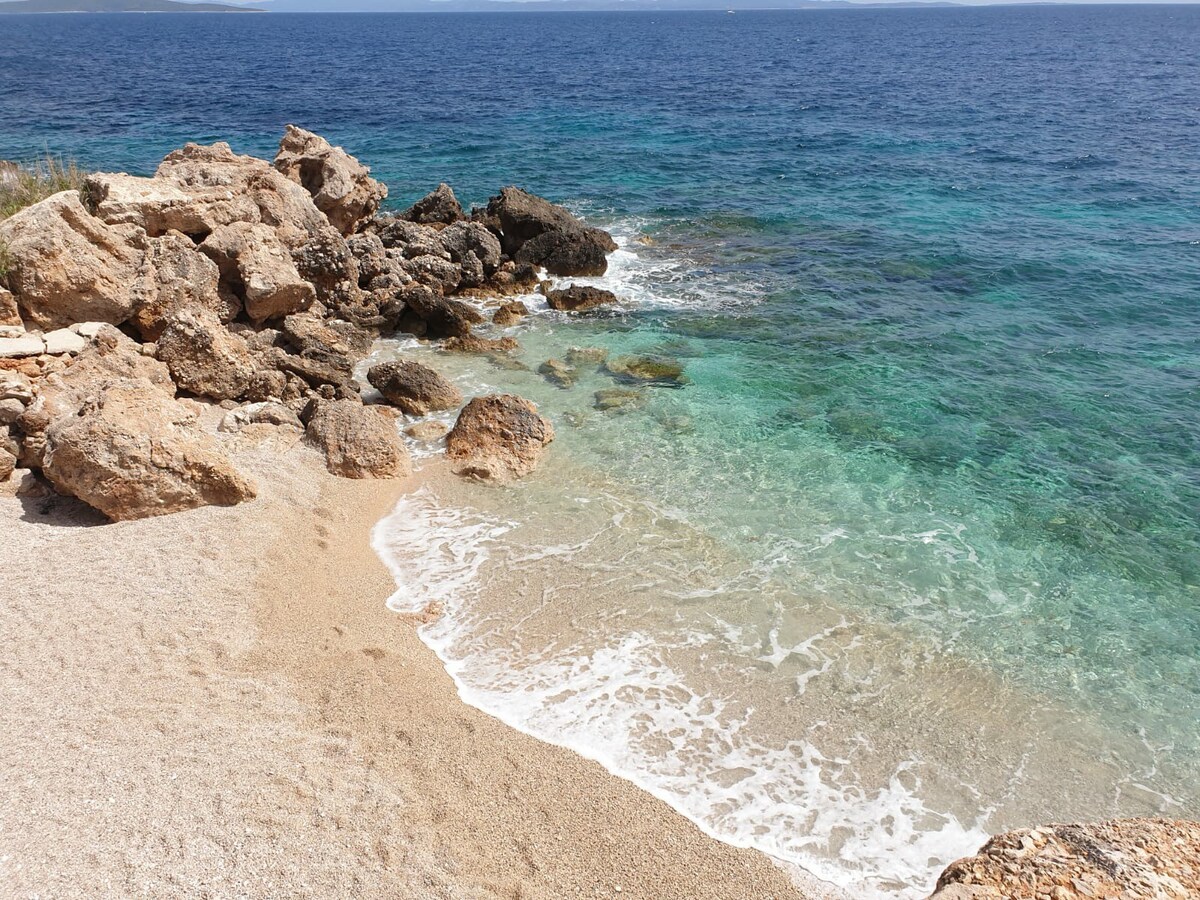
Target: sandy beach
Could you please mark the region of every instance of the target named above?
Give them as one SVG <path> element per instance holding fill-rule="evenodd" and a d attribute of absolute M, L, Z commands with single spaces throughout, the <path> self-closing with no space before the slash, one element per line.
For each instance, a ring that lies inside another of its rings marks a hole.
<path fill-rule="evenodd" d="M 385 609 L 395 583 L 370 547 L 370 529 L 429 469 L 406 481 L 349 481 L 326 475 L 316 454 L 294 441 L 251 429 L 234 440 L 236 463 L 259 482 L 259 497 L 253 503 L 114 525 L 70 498 L 0 496 L 0 553 L 6 570 L 0 616 L 0 687 L 6 699 L 0 719 L 0 896 L 255 896 L 777 898 L 801 896 L 788 876 L 763 855 L 715 842 L 659 801 L 568 751 L 540 743 L 463 704 L 441 665 L 415 634 L 416 621 Z"/>

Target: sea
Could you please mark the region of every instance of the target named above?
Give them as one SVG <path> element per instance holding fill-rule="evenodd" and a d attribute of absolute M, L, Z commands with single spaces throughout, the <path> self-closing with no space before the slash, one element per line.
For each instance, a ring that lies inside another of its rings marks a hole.
<path fill-rule="evenodd" d="M 211 16 L 37 16 L 0 18 L 0 158 L 72 157 L 85 167 L 145 174 L 182 142 L 228 140 L 238 151 L 272 157 L 286 122 L 316 130 L 372 166 L 399 210 L 443 181 L 476 206 L 511 183 L 561 202 L 619 239 L 602 285 L 622 298 L 615 310 L 571 319 L 532 296 L 514 357 L 450 355 L 402 336 L 380 342 L 373 360 L 403 356 L 430 362 L 471 393 L 511 391 L 535 400 L 558 434 L 536 475 L 506 488 L 436 478 L 403 498 L 372 539 L 398 580 L 392 608 L 442 610 L 423 631 L 469 702 L 529 733 L 580 752 L 663 799 L 716 838 L 760 850 L 855 897 L 921 898 L 944 866 L 999 831 L 1038 823 L 1133 815 L 1200 816 L 1200 6 L 1117 5 L 795 11 Z M 683 366 L 682 382 L 643 387 L 605 411 L 594 393 L 621 386 L 596 362 L 579 361 L 569 386 L 550 384 L 537 369 L 577 348 L 663 357 Z"/>

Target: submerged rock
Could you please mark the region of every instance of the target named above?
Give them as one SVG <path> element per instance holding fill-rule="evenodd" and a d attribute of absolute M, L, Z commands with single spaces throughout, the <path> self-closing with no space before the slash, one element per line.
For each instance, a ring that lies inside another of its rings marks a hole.
<path fill-rule="evenodd" d="M 547 291 L 545 295 L 551 308 L 561 311 L 578 312 L 585 312 L 606 305 L 618 303 L 618 297 L 612 292 L 598 288 L 580 285 L 572 285 L 567 288 Z"/>
<path fill-rule="evenodd" d="M 684 366 L 676 361 L 661 357 L 649 356 L 626 355 L 609 359 L 605 364 L 607 371 L 620 380 L 643 383 L 681 384 L 683 379 Z"/>
<path fill-rule="evenodd" d="M 1176 900 L 1200 897 L 1200 822 L 1137 818 L 1086 824 L 1051 825 L 1005 833 L 989 840 L 977 855 L 953 862 L 942 874 L 931 900 L 1009 900 L 1023 898 L 1114 900 L 1129 898 Z"/>
<path fill-rule="evenodd" d="M 627 388 L 610 388 L 596 391 L 594 395 L 594 408 L 603 411 L 626 411 L 639 408 L 645 405 L 646 399 L 644 392 L 640 390 Z"/>
<path fill-rule="evenodd" d="M 304 187 L 312 197 L 316 206 L 328 219 L 331 225 L 346 236 L 352 234 L 371 219 L 388 193 L 385 185 L 371 178 L 369 169 L 339 147 L 333 147 L 322 137 L 289 123 L 274 162 L 274 167 L 292 181 Z"/>
<path fill-rule="evenodd" d="M 570 389 L 575 383 L 578 372 L 575 368 L 558 359 L 548 359 L 538 367 L 538 373 L 542 375 L 552 384 L 563 389 Z"/>
<path fill-rule="evenodd" d="M 456 474 L 501 483 L 524 477 L 535 469 L 545 452 L 545 448 L 554 438 L 554 431 L 550 422 L 538 414 L 537 407 L 529 401 L 514 395 L 492 395 L 473 399 L 461 412 L 455 425 L 447 437 L 447 455 Z"/>
<path fill-rule="evenodd" d="M 368 382 L 380 392 L 388 402 L 394 405 L 408 415 L 423 416 L 433 411 L 451 409 L 463 403 L 463 396 L 456 386 L 434 370 L 414 361 L 392 361 L 373 366 L 368 373 Z"/>
<path fill-rule="evenodd" d="M 444 423 L 436 421 L 423 421 L 411 424 L 404 429 L 404 433 L 413 439 L 425 442 L 433 442 L 439 440 L 446 435 L 449 429 Z"/>
<path fill-rule="evenodd" d="M 390 478 L 407 477 L 411 472 L 411 460 L 393 420 L 377 407 L 369 407 L 350 400 L 316 400 L 308 421 L 307 436 L 324 453 L 328 470 L 333 474 L 349 478 Z"/>
<path fill-rule="evenodd" d="M 567 364 L 576 367 L 591 367 L 596 368 L 605 363 L 608 357 L 608 351 L 602 348 L 590 347 L 572 347 L 567 350 L 565 357 Z"/>

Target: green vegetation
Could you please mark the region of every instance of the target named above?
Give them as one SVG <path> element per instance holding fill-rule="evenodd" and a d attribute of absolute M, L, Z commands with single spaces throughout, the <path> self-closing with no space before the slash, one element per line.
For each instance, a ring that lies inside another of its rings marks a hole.
<path fill-rule="evenodd" d="M 13 171 L 0 170 L 0 220 L 4 220 L 22 209 L 61 191 L 83 188 L 85 175 L 73 160 L 65 160 L 48 154 L 41 160 L 31 165 L 18 167 Z M 4 258 L 0 255 L 0 267 Z"/>

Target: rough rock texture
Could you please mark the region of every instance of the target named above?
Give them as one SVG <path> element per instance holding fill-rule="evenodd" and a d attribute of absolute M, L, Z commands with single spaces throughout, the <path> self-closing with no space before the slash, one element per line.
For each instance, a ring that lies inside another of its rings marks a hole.
<path fill-rule="evenodd" d="M 608 373 L 621 380 L 636 383 L 680 384 L 683 378 L 684 367 L 679 362 L 661 357 L 649 356 L 625 355 L 609 359 L 605 365 Z"/>
<path fill-rule="evenodd" d="M 109 385 L 75 417 L 62 417 L 49 425 L 43 472 L 59 492 L 77 497 L 116 521 L 167 514 L 206 505 L 232 505 L 254 498 L 255 486 L 232 467 L 214 440 L 194 427 L 194 414 L 148 382 L 138 381 Z"/>
<path fill-rule="evenodd" d="M 405 477 L 411 474 L 411 460 L 393 420 L 376 407 L 369 407 L 352 401 L 338 400 L 334 401 L 314 401 L 315 406 L 307 425 L 307 437 L 324 452 L 328 469 L 333 474 L 350 478 L 386 478 Z"/>
<path fill-rule="evenodd" d="M 449 429 L 444 423 L 428 420 L 414 423 L 404 429 L 404 433 L 413 439 L 425 442 L 434 442 L 445 436 Z"/>
<path fill-rule="evenodd" d="M 547 291 L 545 295 L 549 306 L 558 311 L 582 312 L 602 306 L 617 303 L 619 298 L 613 293 L 603 289 L 580 285 L 572 285 L 567 288 Z"/>
<path fill-rule="evenodd" d="M 152 271 L 145 293 L 139 301 L 130 320 L 145 341 L 155 341 L 160 335 L 168 317 L 178 310 L 201 309 L 213 311 L 223 323 L 232 320 L 241 310 L 241 301 L 229 291 L 219 291 L 220 271 L 212 260 L 200 252 L 186 235 L 177 231 L 168 231 L 160 237 L 147 241 L 146 261 Z"/>
<path fill-rule="evenodd" d="M 331 146 L 324 138 L 293 125 L 288 125 L 274 163 L 276 169 L 293 181 L 303 186 L 312 196 L 316 206 L 343 235 L 351 235 L 372 218 L 387 194 L 386 186 L 370 177 L 370 170 L 340 148 Z"/>
<path fill-rule="evenodd" d="M 418 201 L 400 216 L 410 221 L 425 224 L 448 224 L 464 218 L 463 209 L 449 185 L 441 183 L 435 190 Z"/>
<path fill-rule="evenodd" d="M 520 350 L 520 344 L 512 337 L 506 337 L 495 339 L 480 337 L 475 335 L 453 336 L 443 343 L 443 349 L 448 351 L 483 354 L 506 354 Z"/>
<path fill-rule="evenodd" d="M 529 401 L 514 395 L 492 395 L 473 399 L 461 412 L 455 425 L 447 436 L 447 455 L 456 474 L 503 483 L 523 477 L 534 470 L 545 452 L 545 448 L 554 438 L 554 431 L 550 422 L 538 414 L 537 407 Z"/>
<path fill-rule="evenodd" d="M 457 336 L 466 336 L 470 334 L 472 325 L 482 322 L 483 318 L 475 308 L 459 300 L 449 299 L 437 295 L 428 287 L 420 286 L 402 293 L 406 307 L 405 317 L 401 321 L 402 330 L 432 339 L 440 339 Z"/>
<path fill-rule="evenodd" d="M 510 301 L 500 306 L 493 315 L 493 323 L 502 327 L 507 327 L 515 324 L 528 315 L 530 311 L 522 301 Z"/>
<path fill-rule="evenodd" d="M 195 237 L 203 237 L 222 225 L 240 222 L 266 225 L 277 231 L 288 244 L 297 244 L 329 224 L 328 219 L 316 206 L 311 195 L 299 184 L 292 181 L 264 161 L 235 154 L 226 142 L 206 146 L 190 143 L 165 157 L 154 176 L 179 188 L 190 197 L 189 221 L 172 224 L 174 228 Z"/>
<path fill-rule="evenodd" d="M 0 326 L 21 326 L 22 322 L 16 297 L 9 291 L 0 285 Z"/>
<path fill-rule="evenodd" d="M 540 365 L 537 371 L 549 382 L 562 389 L 569 389 L 575 384 L 578 373 L 576 369 L 561 360 L 553 358 L 547 360 Z"/>
<path fill-rule="evenodd" d="M 0 244 L 5 245 L 8 264 L 7 286 L 15 295 L 25 321 L 42 329 L 54 329 L 82 321 L 99 321 L 120 324 L 129 318 L 141 293 L 143 251 L 137 243 L 141 233 L 130 227 L 110 226 L 88 213 L 76 191 L 65 191 L 33 205 L 0 222 Z"/>
<path fill-rule="evenodd" d="M 564 208 L 515 187 L 507 187 L 489 201 L 485 217 L 499 226 L 503 251 L 519 264 L 542 266 L 553 274 L 567 276 L 602 275 L 607 267 L 606 255 L 618 248 L 609 233 L 588 226 Z"/>
<path fill-rule="evenodd" d="M 203 215 L 207 207 L 172 181 L 161 178 L 144 178 L 121 173 L 97 173 L 87 176 L 84 191 L 84 199 L 96 216 L 111 225 L 133 225 L 142 228 L 151 236 L 161 236 L 172 230 L 187 234 L 206 234 L 212 227 Z"/>
<path fill-rule="evenodd" d="M 1024 898 L 1115 900 L 1179 900 L 1200 897 L 1200 823 L 1157 819 L 1124 819 L 1091 824 L 1052 825 L 1009 832 L 991 839 L 976 855 L 952 863 L 940 877 L 933 897 L 937 900 L 1012 900 Z"/>
<path fill-rule="evenodd" d="M 242 299 L 247 314 L 252 321 L 259 322 L 305 310 L 314 302 L 315 296 L 313 285 L 301 277 L 289 251 L 270 226 L 239 222 L 217 228 L 201 245 L 201 250 L 215 262 L 220 271 L 223 286 Z"/>
<path fill-rule="evenodd" d="M 463 403 L 463 396 L 459 389 L 433 369 L 413 361 L 392 361 L 373 366 L 367 374 L 368 382 L 379 391 L 387 401 L 409 415 L 423 416 L 433 411 L 451 409 Z"/>
<path fill-rule="evenodd" d="M 484 275 L 490 276 L 500 265 L 502 252 L 500 242 L 485 226 L 474 222 L 459 221 L 452 224 L 443 229 L 438 236 L 441 244 L 454 262 L 461 264 L 471 255 L 482 265 Z"/>
<path fill-rule="evenodd" d="M 257 368 L 244 339 L 224 328 L 215 314 L 206 310 L 181 311 L 169 319 L 157 342 L 157 357 L 169 367 L 173 380 L 182 390 L 219 401 L 238 398 L 245 393 Z"/>

